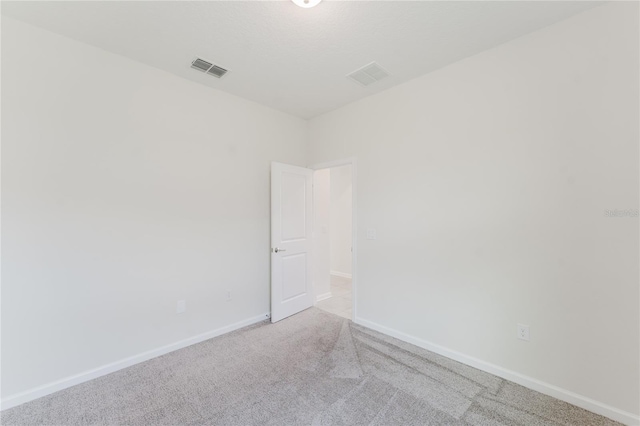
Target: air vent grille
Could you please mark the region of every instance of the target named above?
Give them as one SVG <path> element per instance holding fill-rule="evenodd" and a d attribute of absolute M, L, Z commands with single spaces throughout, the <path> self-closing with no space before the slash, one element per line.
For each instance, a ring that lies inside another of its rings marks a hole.
<path fill-rule="evenodd" d="M 347 75 L 347 78 L 349 78 L 364 86 L 368 86 L 381 80 L 389 76 L 390 74 L 375 62 L 373 62 Z"/>
<path fill-rule="evenodd" d="M 191 67 L 198 70 L 206 72 L 213 64 L 210 63 L 201 59 L 197 58 L 192 63 Z"/>
<path fill-rule="evenodd" d="M 225 75 L 228 71 L 225 69 L 216 65 L 214 65 L 206 72 L 209 74 L 214 76 L 218 78 L 220 78 Z"/>
<path fill-rule="evenodd" d="M 191 64 L 191 68 L 195 69 L 199 71 L 204 72 L 217 78 L 221 78 L 228 73 L 228 70 L 224 68 L 207 61 L 199 58 L 195 58 Z"/>

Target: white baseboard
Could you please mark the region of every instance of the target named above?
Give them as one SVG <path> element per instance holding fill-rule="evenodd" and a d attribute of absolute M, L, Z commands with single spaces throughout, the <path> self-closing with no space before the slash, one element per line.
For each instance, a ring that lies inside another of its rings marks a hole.
<path fill-rule="evenodd" d="M 328 293 L 319 294 L 321 295 L 316 296 L 316 303 L 321 301 L 324 300 L 328 299 L 332 297 L 332 293 L 330 292 L 326 292 Z"/>
<path fill-rule="evenodd" d="M 53 382 L 4 398 L 0 403 L 0 410 L 5 410 L 67 388 L 111 373 L 145 361 L 227 333 L 265 320 L 270 318 L 270 314 L 266 313 L 261 315 L 238 322 L 167 345 L 129 357 L 124 359 Z"/>
<path fill-rule="evenodd" d="M 352 274 L 350 273 L 345 273 L 337 271 L 330 271 L 330 275 L 332 275 L 340 277 L 352 279 Z"/>
<path fill-rule="evenodd" d="M 362 318 L 356 317 L 355 323 L 412 344 L 457 361 L 516 383 L 539 392 L 553 397 L 609 418 L 627 425 L 640 425 L 640 416 L 616 408 L 570 391 L 558 387 L 521 374 L 481 360 L 393 329 Z"/>

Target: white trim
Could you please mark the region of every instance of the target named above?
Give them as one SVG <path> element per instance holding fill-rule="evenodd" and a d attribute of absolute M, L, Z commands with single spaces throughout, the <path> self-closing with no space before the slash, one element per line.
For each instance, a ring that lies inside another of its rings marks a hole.
<path fill-rule="evenodd" d="M 352 319 L 354 322 L 357 317 L 357 243 L 357 229 L 358 231 L 357 221 L 357 161 L 356 157 L 351 157 L 349 158 L 321 163 L 310 166 L 311 169 L 317 170 L 347 165 L 352 165 L 352 251 L 352 272 L 351 276 L 352 282 Z"/>
<path fill-rule="evenodd" d="M 356 161 L 356 157 L 350 157 L 344 159 L 324 162 L 322 163 L 318 163 L 314 165 L 310 166 L 311 169 L 316 170 L 331 168 L 337 167 L 345 165 L 353 165 Z"/>
<path fill-rule="evenodd" d="M 267 313 L 207 332 L 145 352 L 96 368 L 37 387 L 5 398 L 0 403 L 0 410 L 5 410 L 70 387 L 111 373 L 148 360 L 207 340 L 236 330 L 265 320 L 269 318 L 271 314 Z"/>
<path fill-rule="evenodd" d="M 332 297 L 332 293 L 330 292 L 325 293 L 321 294 L 316 297 L 316 303 L 330 298 Z"/>
<path fill-rule="evenodd" d="M 339 277 L 347 278 L 351 279 L 353 274 L 336 271 L 330 271 L 330 275 L 333 275 Z"/>
<path fill-rule="evenodd" d="M 433 352 L 521 385 L 528 388 L 553 397 L 609 418 L 627 425 L 640 425 L 640 416 L 616 408 L 581 395 L 541 381 L 484 361 L 393 329 L 356 316 L 355 323 Z"/>

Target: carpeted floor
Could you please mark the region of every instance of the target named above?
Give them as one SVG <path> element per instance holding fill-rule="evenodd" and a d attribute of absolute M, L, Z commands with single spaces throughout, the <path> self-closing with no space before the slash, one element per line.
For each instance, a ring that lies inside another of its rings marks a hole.
<path fill-rule="evenodd" d="M 312 308 L 276 324 L 262 323 L 189 347 L 5 411 L 0 414 L 2 425 L 87 425 L 92 424 L 161 425 L 344 425 L 617 425 L 613 421 L 467 366 L 354 324 L 349 320 Z"/>

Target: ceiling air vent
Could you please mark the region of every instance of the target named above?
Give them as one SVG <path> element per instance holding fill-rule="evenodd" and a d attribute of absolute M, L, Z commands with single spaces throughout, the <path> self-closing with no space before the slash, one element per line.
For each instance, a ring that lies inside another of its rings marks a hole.
<path fill-rule="evenodd" d="M 228 71 L 228 70 L 217 65 L 215 65 L 209 62 L 199 58 L 195 58 L 191 64 L 191 68 L 204 72 L 217 78 L 222 78 Z"/>
<path fill-rule="evenodd" d="M 220 78 L 226 74 L 227 70 L 223 68 L 216 65 L 214 65 L 206 72 L 209 74 L 214 76 L 218 78 Z"/>
<path fill-rule="evenodd" d="M 390 74 L 375 62 L 369 64 L 347 75 L 347 78 L 349 78 L 364 86 L 368 86 L 389 76 Z"/>

